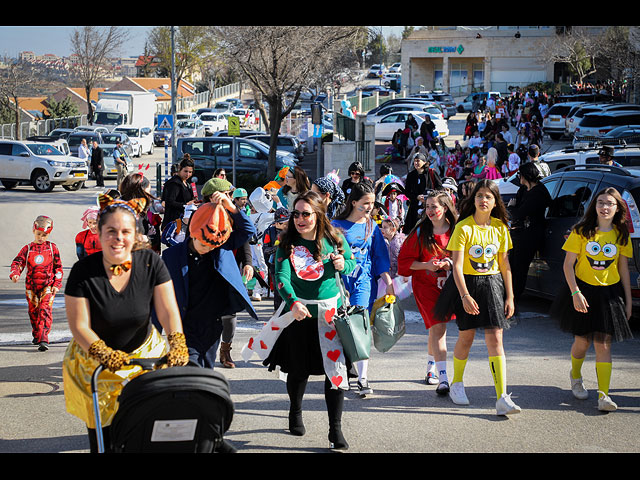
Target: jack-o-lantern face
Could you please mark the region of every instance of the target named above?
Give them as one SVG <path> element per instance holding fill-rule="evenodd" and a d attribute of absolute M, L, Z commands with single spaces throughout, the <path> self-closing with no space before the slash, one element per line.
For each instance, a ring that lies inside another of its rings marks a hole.
<path fill-rule="evenodd" d="M 197 209 L 191 218 L 189 225 L 189 230 L 191 237 L 196 239 L 206 245 L 216 248 L 225 243 L 229 237 L 232 231 L 232 221 L 227 211 L 222 204 L 206 203 Z"/>

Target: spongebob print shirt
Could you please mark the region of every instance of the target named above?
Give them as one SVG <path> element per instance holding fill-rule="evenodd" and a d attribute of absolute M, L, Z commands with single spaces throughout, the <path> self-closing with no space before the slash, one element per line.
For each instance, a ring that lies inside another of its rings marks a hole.
<path fill-rule="evenodd" d="M 630 240 L 624 246 L 619 244 L 617 238 L 618 232 L 615 228 L 607 232 L 596 231 L 595 235 L 591 238 L 587 239 L 573 230 L 563 245 L 563 250 L 574 253 L 578 255 L 575 271 L 577 278 L 591 285 L 600 286 L 612 285 L 621 280 L 618 271 L 618 261 L 620 253 L 628 258 L 633 258 L 633 250 Z"/>
<path fill-rule="evenodd" d="M 472 214 L 456 224 L 454 231 L 448 243 L 447 250 L 454 251 L 462 251 L 464 255 L 463 275 L 492 275 L 500 273 L 497 254 L 506 252 L 512 248 L 512 242 L 507 226 L 498 219 L 491 217 L 491 225 L 487 227 L 477 225 Z"/>

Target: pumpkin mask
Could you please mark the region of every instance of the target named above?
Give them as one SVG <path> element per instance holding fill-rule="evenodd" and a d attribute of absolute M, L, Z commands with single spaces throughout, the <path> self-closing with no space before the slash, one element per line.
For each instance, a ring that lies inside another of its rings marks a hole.
<path fill-rule="evenodd" d="M 204 244 L 215 248 L 219 247 L 227 241 L 232 231 L 232 221 L 225 207 L 221 204 L 205 203 L 198 208 L 193 214 L 189 223 L 189 228 L 190 236 Z"/>

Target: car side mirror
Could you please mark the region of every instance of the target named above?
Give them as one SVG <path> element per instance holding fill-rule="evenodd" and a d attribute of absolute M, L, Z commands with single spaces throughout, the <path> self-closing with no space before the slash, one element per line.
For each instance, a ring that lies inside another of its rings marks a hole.
<path fill-rule="evenodd" d="M 27 158 L 25 157 L 30 157 L 30 154 L 27 152 L 21 152 L 19 156 L 23 157 Z"/>

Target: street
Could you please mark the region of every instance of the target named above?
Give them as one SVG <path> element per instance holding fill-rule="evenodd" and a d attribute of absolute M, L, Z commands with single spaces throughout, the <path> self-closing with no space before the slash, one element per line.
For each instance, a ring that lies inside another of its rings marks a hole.
<path fill-rule="evenodd" d="M 362 399 L 352 390 L 346 394 L 342 429 L 354 453 L 640 453 L 640 373 L 640 332 L 634 331 L 635 339 L 613 345 L 613 371 L 610 394 L 619 411 L 607 414 L 597 411 L 597 385 L 593 349 L 588 353 L 583 370 L 589 400 L 575 400 L 570 391 L 569 380 L 571 338 L 559 331 L 547 315 L 549 302 L 526 296 L 520 306 L 519 323 L 503 335 L 507 361 L 507 389 L 523 413 L 508 418 L 496 416 L 494 387 L 482 334 L 478 332 L 466 367 L 465 384 L 471 405 L 462 407 L 453 404 L 449 398 L 435 395 L 435 387 L 424 384 L 427 334 L 412 297 L 402 302 L 407 322 L 407 333 L 391 351 L 383 354 L 372 349 L 369 375 L 374 394 Z M 61 368 L 62 360 L 70 335 L 66 323 L 62 291 L 55 300 L 50 350 L 40 353 L 30 342 L 30 329 L 24 292 L 24 274 L 16 285 L 8 279 L 9 265 L 22 246 L 32 240 L 31 224 L 38 214 L 46 214 L 55 220 L 50 240 L 58 245 L 66 277 L 76 259 L 74 237 L 82 228 L 81 215 L 101 191 L 93 188 L 69 192 L 57 186 L 51 193 L 36 193 L 31 186 L 19 186 L 12 190 L 0 189 L 0 220 L 3 249 L 0 253 L 0 410 L 0 453 L 66 453 L 88 451 L 85 426 L 65 411 Z M 288 399 L 284 382 L 255 359 L 243 363 L 240 353 L 243 346 L 263 325 L 243 313 L 239 315 L 232 353 L 237 368 L 221 370 L 230 382 L 236 415 L 225 437 L 242 453 L 301 453 L 326 452 L 328 427 L 321 377 L 309 381 L 302 409 L 307 432 L 304 437 L 292 437 L 287 431 Z M 133 159 L 155 183 L 155 164 L 164 164 L 164 148 L 156 148 L 155 154 Z M 449 120 L 450 136 L 446 141 L 449 146 L 462 137 L 466 113 L 459 113 Z M 451 354 L 457 337 L 456 324 L 447 325 L 448 369 L 453 373 Z M 273 310 L 271 299 L 255 302 L 261 321 L 267 321 Z M 546 139 L 542 152 L 566 145 L 568 141 Z M 301 165 L 314 172 L 315 153 Z M 105 180 L 106 187 L 115 187 L 115 180 Z M 388 143 L 379 143 L 381 151 Z"/>

